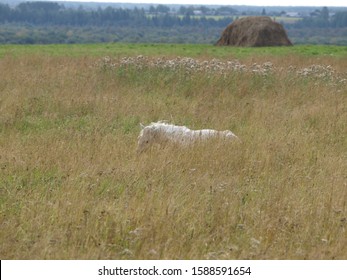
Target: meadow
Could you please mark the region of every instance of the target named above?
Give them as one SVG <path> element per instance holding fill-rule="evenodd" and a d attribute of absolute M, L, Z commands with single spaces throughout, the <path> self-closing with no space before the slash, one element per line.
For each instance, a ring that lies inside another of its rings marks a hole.
<path fill-rule="evenodd" d="M 239 49 L 197 45 L 148 45 L 107 44 L 99 45 L 0 46 L 0 259 L 347 259 L 347 58 L 346 47 L 303 46 L 288 48 Z M 159 119 L 196 129 L 209 128 L 233 131 L 243 141 L 231 143 L 212 140 L 187 149 L 174 146 L 156 147 L 139 155 L 135 152 L 141 123 L 146 124 Z"/>

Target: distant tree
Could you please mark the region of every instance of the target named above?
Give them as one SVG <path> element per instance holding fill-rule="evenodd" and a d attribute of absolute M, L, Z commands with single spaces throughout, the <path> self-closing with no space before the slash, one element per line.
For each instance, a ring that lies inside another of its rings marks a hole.
<path fill-rule="evenodd" d="M 190 14 L 188 11 L 184 16 L 182 20 L 183 25 L 190 25 L 192 21 L 191 16 L 190 18 Z"/>
<path fill-rule="evenodd" d="M 320 13 L 320 17 L 324 20 L 328 21 L 329 19 L 329 11 L 327 7 L 323 7 Z"/>
<path fill-rule="evenodd" d="M 211 10 L 207 7 L 205 6 L 201 6 L 197 9 L 199 10 L 204 14 L 205 14 Z"/>
<path fill-rule="evenodd" d="M 21 11 L 33 11 L 38 10 L 46 12 L 55 12 L 59 11 L 62 7 L 60 4 L 52 2 L 44 2 L 38 1 L 40 2 L 23 2 L 19 4 L 16 8 Z"/>
<path fill-rule="evenodd" d="M 338 12 L 333 16 L 332 21 L 332 25 L 337 28 L 347 27 L 347 12 Z"/>
<path fill-rule="evenodd" d="M 10 17 L 11 10 L 9 6 L 6 4 L 1 4 L 0 2 L 0 22 L 2 22 L 2 23 L 7 21 Z"/>
<path fill-rule="evenodd" d="M 180 6 L 179 11 L 178 9 L 178 13 L 182 15 L 186 14 L 187 10 L 186 6 Z"/>
<path fill-rule="evenodd" d="M 266 14 L 266 12 L 264 7 L 261 14 L 263 16 L 267 15 Z"/>
<path fill-rule="evenodd" d="M 156 13 L 157 10 L 156 9 L 152 4 L 149 9 L 149 13 L 153 14 Z"/>
<path fill-rule="evenodd" d="M 238 11 L 236 10 L 230 6 L 221 6 L 223 7 L 219 7 L 216 11 L 218 14 L 222 14 L 228 12 L 226 13 L 233 14 L 234 14 Z"/>
<path fill-rule="evenodd" d="M 321 12 L 319 9 L 315 9 L 314 11 L 310 13 L 311 18 L 312 17 L 316 17 L 320 16 Z"/>
<path fill-rule="evenodd" d="M 170 9 L 168 6 L 160 4 L 161 5 L 158 5 L 156 9 L 158 13 L 167 13 L 171 10 Z"/>

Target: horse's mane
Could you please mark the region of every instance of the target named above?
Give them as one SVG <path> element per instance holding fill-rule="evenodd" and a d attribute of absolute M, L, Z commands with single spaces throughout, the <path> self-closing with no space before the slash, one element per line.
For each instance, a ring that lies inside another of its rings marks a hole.
<path fill-rule="evenodd" d="M 167 131 L 169 130 L 182 131 L 186 132 L 191 130 L 185 126 L 179 126 L 172 124 L 171 124 L 166 121 L 159 121 L 157 122 L 153 122 L 148 126 L 154 127 L 161 128 Z"/>

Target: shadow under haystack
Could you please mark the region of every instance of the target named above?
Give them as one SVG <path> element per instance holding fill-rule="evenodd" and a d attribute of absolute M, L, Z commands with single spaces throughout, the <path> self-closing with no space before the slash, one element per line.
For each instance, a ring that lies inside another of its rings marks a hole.
<path fill-rule="evenodd" d="M 291 42 L 288 38 L 285 30 L 282 25 L 277 22 L 273 21 L 270 17 L 260 16 L 256 16 L 252 17 L 246 17 L 238 19 L 229 24 L 223 32 L 221 37 L 216 44 L 218 46 L 228 46 L 251 47 L 274 46 L 292 46 Z"/>

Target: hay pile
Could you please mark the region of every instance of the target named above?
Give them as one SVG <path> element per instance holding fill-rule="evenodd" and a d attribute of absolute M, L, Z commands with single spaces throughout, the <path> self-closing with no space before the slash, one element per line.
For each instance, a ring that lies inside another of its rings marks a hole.
<path fill-rule="evenodd" d="M 216 45 L 221 46 L 235 46 L 250 47 L 273 46 L 292 46 L 292 44 L 288 38 L 285 30 L 282 25 L 274 21 L 270 17 L 258 16 L 252 17 L 246 17 L 238 19 L 226 27 Z"/>

